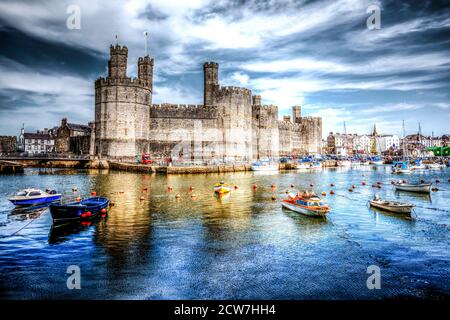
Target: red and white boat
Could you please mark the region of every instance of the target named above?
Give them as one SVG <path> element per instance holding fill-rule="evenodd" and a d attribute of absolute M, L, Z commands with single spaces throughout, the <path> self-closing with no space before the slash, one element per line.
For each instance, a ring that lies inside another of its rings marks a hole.
<path fill-rule="evenodd" d="M 303 191 L 296 194 L 289 193 L 287 199 L 282 200 L 282 206 L 287 209 L 291 210 L 304 215 L 311 216 L 322 217 L 326 215 L 331 209 L 321 198 L 316 195 L 311 191 Z"/>

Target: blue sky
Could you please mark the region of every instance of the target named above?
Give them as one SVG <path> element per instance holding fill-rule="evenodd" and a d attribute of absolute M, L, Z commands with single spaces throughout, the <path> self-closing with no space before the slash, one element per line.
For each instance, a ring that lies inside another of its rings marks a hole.
<path fill-rule="evenodd" d="M 114 35 L 119 34 L 119 42 L 129 47 L 129 76 L 136 76 L 136 59 L 144 53 L 144 31 L 149 31 L 149 54 L 155 58 L 154 103 L 202 103 L 202 63 L 211 60 L 220 63 L 220 79 L 222 84 L 248 87 L 256 94 L 261 94 L 263 103 L 279 105 L 279 117 L 290 112 L 291 105 L 302 105 L 303 114 L 323 117 L 323 136 L 330 131 L 342 131 L 345 120 L 348 132 L 369 133 L 375 122 L 380 132 L 401 134 L 401 121 L 405 120 L 407 133 L 416 132 L 420 120 L 423 134 L 450 134 L 450 6 L 443 1 L 371 1 L 357 0 L 313 1 L 230 1 L 214 0 L 112 1 L 78 0 L 14 1 L 0 0 L 0 135 L 17 135 L 23 122 L 28 131 L 59 125 L 61 117 L 68 117 L 70 122 L 85 123 L 94 119 L 94 79 L 105 75 L 110 44 L 115 42 Z M 66 27 L 67 7 L 75 4 L 81 8 L 81 30 L 71 30 Z M 376 3 L 381 9 L 381 30 L 367 30 L 367 7 Z"/>

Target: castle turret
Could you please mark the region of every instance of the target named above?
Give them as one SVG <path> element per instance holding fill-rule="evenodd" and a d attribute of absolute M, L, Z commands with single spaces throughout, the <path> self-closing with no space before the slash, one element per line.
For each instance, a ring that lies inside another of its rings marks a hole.
<path fill-rule="evenodd" d="M 126 78 L 127 68 L 127 62 L 128 50 L 126 46 L 121 46 L 117 44 L 116 46 L 110 46 L 110 59 L 108 62 L 108 77 L 111 78 L 122 78 L 120 79 Z"/>
<path fill-rule="evenodd" d="M 252 98 L 252 104 L 255 106 L 261 106 L 261 95 L 253 95 Z"/>
<path fill-rule="evenodd" d="M 152 93 L 153 79 L 153 70 L 154 60 L 147 55 L 147 56 L 143 57 L 139 57 L 138 62 L 138 76 L 139 80 L 143 81 L 145 84 L 150 90 Z"/>
<path fill-rule="evenodd" d="M 218 73 L 218 69 L 219 65 L 215 62 L 205 62 L 204 65 L 204 106 L 210 106 L 214 105 L 214 91 L 219 88 Z"/>
<path fill-rule="evenodd" d="M 293 106 L 292 109 L 292 119 L 293 123 L 300 123 L 301 121 L 301 106 Z"/>

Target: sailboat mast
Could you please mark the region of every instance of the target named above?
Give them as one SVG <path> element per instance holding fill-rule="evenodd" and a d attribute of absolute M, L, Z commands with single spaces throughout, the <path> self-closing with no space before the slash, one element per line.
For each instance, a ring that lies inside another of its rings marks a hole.
<path fill-rule="evenodd" d="M 403 146 L 402 150 L 403 156 L 403 161 L 405 158 L 405 124 L 403 119 L 402 122 L 402 132 Z"/>

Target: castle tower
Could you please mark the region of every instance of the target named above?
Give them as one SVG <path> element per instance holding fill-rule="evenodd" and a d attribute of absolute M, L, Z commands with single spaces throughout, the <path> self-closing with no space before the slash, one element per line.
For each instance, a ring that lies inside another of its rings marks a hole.
<path fill-rule="evenodd" d="M 117 44 L 115 46 L 111 45 L 110 48 L 110 59 L 108 62 L 108 78 L 117 78 L 121 79 L 126 78 L 127 68 L 127 64 L 128 50 L 126 46 L 121 46 Z"/>
<path fill-rule="evenodd" d="M 301 121 L 301 106 L 293 106 L 292 109 L 292 119 L 293 123 L 300 123 Z"/>
<path fill-rule="evenodd" d="M 214 105 L 214 91 L 218 89 L 219 85 L 218 76 L 218 69 L 219 65 L 215 62 L 206 62 L 203 67 L 204 67 L 204 106 L 210 106 Z"/>
<path fill-rule="evenodd" d="M 153 70 L 154 60 L 147 55 L 144 57 L 139 57 L 138 62 L 138 79 L 144 82 L 145 86 L 149 88 L 152 93 L 153 81 Z"/>
<path fill-rule="evenodd" d="M 138 78 L 127 77 L 127 60 L 128 50 L 126 46 L 115 45 L 110 47 L 110 58 L 108 62 L 108 78 L 98 78 L 95 83 L 95 122 L 94 126 L 95 146 L 93 153 L 101 158 L 108 159 L 120 159 L 134 162 L 143 153 L 147 152 L 150 121 L 150 107 L 152 99 L 152 93 L 153 59 L 147 56 L 138 60 Z"/>
<path fill-rule="evenodd" d="M 256 106 L 261 106 L 261 95 L 253 95 L 252 98 L 253 101 L 252 102 L 253 105 Z"/>

